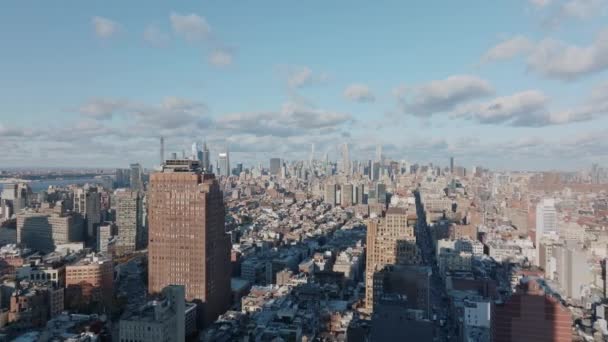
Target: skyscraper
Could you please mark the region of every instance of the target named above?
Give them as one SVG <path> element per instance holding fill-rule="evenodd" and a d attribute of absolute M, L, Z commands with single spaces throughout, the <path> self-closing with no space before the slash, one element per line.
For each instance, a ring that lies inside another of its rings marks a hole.
<path fill-rule="evenodd" d="M 453 174 L 454 174 L 454 157 L 450 157 L 450 173 Z"/>
<path fill-rule="evenodd" d="M 545 293 L 536 280 L 532 279 L 523 279 L 527 281 L 521 284 L 518 292 L 510 297 L 504 304 L 496 305 L 493 311 L 491 322 L 492 341 L 499 342 L 532 341 L 563 342 L 572 341 L 572 326 L 573 320 L 570 311 L 560 303 L 559 299 Z"/>
<path fill-rule="evenodd" d="M 353 205 L 353 184 L 344 184 L 342 185 L 341 186 L 341 203 L 342 207 L 349 207 Z"/>
<path fill-rule="evenodd" d="M 351 165 L 349 152 L 349 148 L 347 143 L 344 143 L 342 147 L 342 170 L 344 174 L 349 175 L 351 172 Z"/>
<path fill-rule="evenodd" d="M 126 189 L 119 189 L 115 191 L 115 204 L 116 216 L 117 234 L 115 246 L 117 255 L 121 255 L 130 253 L 136 250 L 137 234 L 141 232 L 141 206 L 140 193 L 136 191 L 130 191 Z"/>
<path fill-rule="evenodd" d="M 144 190 L 143 177 L 143 171 L 141 165 L 137 163 L 130 165 L 130 185 L 131 189 L 135 191 L 139 191 L 143 192 Z"/>
<path fill-rule="evenodd" d="M 151 175 L 148 206 L 149 210 L 149 293 L 158 293 L 166 286 L 173 284 L 185 286 L 187 301 L 198 300 L 203 301 L 203 318 L 205 325 L 212 322 L 230 306 L 230 278 L 231 274 L 230 253 L 230 237 L 225 233 L 223 196 L 218 182 L 213 174 L 203 173 L 199 161 L 185 160 L 167 160 L 162 171 Z"/>
<path fill-rule="evenodd" d="M 311 152 L 309 162 L 310 162 L 310 166 L 312 167 L 314 162 L 315 152 L 315 145 L 313 142 L 311 145 Z"/>
<path fill-rule="evenodd" d="M 220 152 L 219 154 L 218 163 L 219 175 L 222 176 L 230 176 L 230 170 L 229 153 L 227 148 L 225 152 Z"/>
<path fill-rule="evenodd" d="M 336 191 L 336 184 L 330 183 L 326 184 L 325 183 L 324 192 L 324 202 L 328 204 L 335 205 L 337 196 Z"/>
<path fill-rule="evenodd" d="M 165 159 L 164 156 L 165 151 L 164 150 L 164 138 L 162 135 L 160 138 L 160 164 L 158 165 L 162 165 L 163 164 Z"/>
<path fill-rule="evenodd" d="M 281 162 L 280 158 L 271 158 L 270 161 L 269 166 L 270 174 L 273 175 L 279 175 L 281 170 Z"/>
<path fill-rule="evenodd" d="M 206 143 L 205 141 L 203 144 L 201 163 L 202 161 L 202 167 L 205 172 L 212 172 L 210 162 L 210 152 Z"/>
<path fill-rule="evenodd" d="M 378 144 L 376 148 L 376 162 L 382 163 L 383 159 L 382 152 L 382 145 L 380 144 Z"/>
<path fill-rule="evenodd" d="M 540 250 L 539 246 L 542 239 L 545 234 L 553 234 L 557 233 L 557 215 L 555 207 L 555 203 L 554 199 L 550 198 L 545 198 L 538 203 L 536 207 L 536 219 L 535 240 L 535 244 L 537 252 L 536 254 L 537 258 L 537 264 L 540 260 Z"/>
<path fill-rule="evenodd" d="M 191 146 L 191 159 L 194 160 L 202 161 L 202 153 L 200 145 L 198 142 L 193 142 Z"/>
<path fill-rule="evenodd" d="M 96 246 L 96 234 L 97 230 L 96 227 L 101 223 L 101 195 L 98 191 L 97 187 L 86 186 L 83 188 L 77 188 L 74 192 L 73 211 L 81 214 L 85 218 L 86 222 L 85 240 L 88 246 Z"/>
<path fill-rule="evenodd" d="M 389 208 L 386 213 L 386 217 L 379 219 L 372 219 L 367 222 L 367 244 L 365 282 L 365 292 L 366 290 L 365 303 L 366 309 L 373 313 L 374 301 L 374 273 L 383 269 L 386 265 L 397 264 L 417 264 L 419 256 L 416 244 L 413 227 L 407 225 L 407 211 L 403 208 Z"/>

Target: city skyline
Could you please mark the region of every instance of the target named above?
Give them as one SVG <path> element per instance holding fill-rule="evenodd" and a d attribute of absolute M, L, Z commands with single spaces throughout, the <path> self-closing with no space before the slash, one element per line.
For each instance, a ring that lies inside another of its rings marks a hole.
<path fill-rule="evenodd" d="M 452 155 L 460 166 L 482 165 L 504 170 L 578 170 L 594 163 L 608 163 L 605 143 L 608 103 L 606 96 L 606 2 L 579 0 L 556 1 L 522 0 L 499 4 L 476 2 L 466 10 L 461 4 L 419 4 L 390 1 L 381 6 L 362 2 L 295 4 L 269 3 L 261 6 L 198 2 L 146 3 L 146 7 L 110 1 L 101 5 L 72 2 L 57 14 L 51 4 L 7 4 L 0 16 L 1 34 L 7 51 L 0 67 L 3 109 L 0 113 L 0 145 L 4 167 L 59 166 L 82 167 L 121 167 L 136 161 L 149 168 L 158 164 L 158 138 L 164 136 L 166 155 L 187 149 L 193 141 L 206 141 L 211 149 L 212 163 L 224 146 L 229 146 L 232 161 L 252 165 L 276 156 L 288 160 L 308 160 L 313 142 L 318 155 L 339 159 L 338 145 L 349 144 L 351 159 L 373 159 L 377 144 L 383 144 L 383 153 L 392 159 L 425 162 L 445 161 Z"/>

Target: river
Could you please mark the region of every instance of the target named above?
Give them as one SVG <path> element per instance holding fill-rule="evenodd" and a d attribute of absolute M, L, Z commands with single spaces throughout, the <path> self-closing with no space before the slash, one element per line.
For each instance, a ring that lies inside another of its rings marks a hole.
<path fill-rule="evenodd" d="M 37 193 L 48 189 L 49 186 L 56 186 L 61 187 L 71 185 L 83 185 L 87 183 L 92 184 L 107 184 L 106 179 L 85 177 L 83 178 L 79 178 L 59 179 L 49 180 L 33 181 L 28 183 L 30 186 L 33 192 Z M 3 183 L 0 183 L 0 192 L 3 187 Z"/>

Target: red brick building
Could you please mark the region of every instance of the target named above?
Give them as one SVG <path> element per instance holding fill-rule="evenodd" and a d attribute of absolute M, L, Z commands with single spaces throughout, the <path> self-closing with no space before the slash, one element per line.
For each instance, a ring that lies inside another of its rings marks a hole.
<path fill-rule="evenodd" d="M 526 341 L 545 342 L 572 342 L 572 328 L 573 320 L 569 311 L 555 298 L 544 293 L 536 281 L 530 280 L 521 286 L 518 292 L 511 297 L 505 304 L 494 306 L 492 317 L 492 342 L 522 342 Z"/>

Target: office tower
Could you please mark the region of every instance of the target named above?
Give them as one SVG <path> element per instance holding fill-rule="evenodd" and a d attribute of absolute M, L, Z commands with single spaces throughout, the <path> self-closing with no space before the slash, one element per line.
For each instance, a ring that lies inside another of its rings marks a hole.
<path fill-rule="evenodd" d="M 387 202 L 386 185 L 381 183 L 377 183 L 379 184 L 376 184 L 376 194 L 378 201 L 378 203 L 382 204 L 386 204 Z"/>
<path fill-rule="evenodd" d="M 177 154 L 178 153 L 175 152 L 171 153 L 171 158 L 172 160 L 176 160 L 177 158 Z"/>
<path fill-rule="evenodd" d="M 200 145 L 198 142 L 193 142 L 191 146 L 191 159 L 194 160 L 202 161 L 202 153 Z"/>
<path fill-rule="evenodd" d="M 205 325 L 209 324 L 228 309 L 231 297 L 230 286 L 231 269 L 230 258 L 230 238 L 225 231 L 224 220 L 225 212 L 222 194 L 219 183 L 213 174 L 203 173 L 199 162 L 188 160 L 167 160 L 162 171 L 151 175 L 148 198 L 149 241 L 148 247 L 149 255 L 149 293 L 157 293 L 170 284 L 184 285 L 187 301 L 200 300 L 204 306 L 203 319 Z"/>
<path fill-rule="evenodd" d="M 151 303 L 134 312 L 127 312 L 124 317 L 120 320 L 119 327 L 120 336 L 119 341 L 155 341 L 178 342 L 185 341 L 186 335 L 186 313 L 196 309 L 191 304 L 187 305 L 184 300 L 185 296 L 185 291 L 184 286 L 178 285 L 166 286 L 162 291 L 162 298 Z"/>
<path fill-rule="evenodd" d="M 379 162 L 374 162 L 372 165 L 370 176 L 371 176 L 370 179 L 374 181 L 378 181 L 380 178 L 380 174 L 381 166 Z"/>
<path fill-rule="evenodd" d="M 203 144 L 201 163 L 202 161 L 202 167 L 205 172 L 212 172 L 210 161 L 210 152 L 206 143 L 205 141 Z"/>
<path fill-rule="evenodd" d="M 165 159 L 164 156 L 165 151 L 164 148 L 165 148 L 164 143 L 164 138 L 162 135 L 160 138 L 160 161 L 159 165 L 161 165 L 163 164 Z"/>
<path fill-rule="evenodd" d="M 17 215 L 17 244 L 23 244 L 32 249 L 46 253 L 54 251 L 57 245 L 73 242 L 80 242 L 84 241 L 85 235 L 85 230 L 83 222 L 80 215 L 75 213 L 67 214 L 49 211 L 50 212 L 22 212 Z"/>
<path fill-rule="evenodd" d="M 315 151 L 315 145 L 313 142 L 311 145 L 311 152 L 309 160 L 310 165 L 311 169 L 314 163 Z"/>
<path fill-rule="evenodd" d="M 366 204 L 365 201 L 364 186 L 365 188 L 364 184 L 358 184 L 356 188 L 356 203 L 359 204 Z"/>
<path fill-rule="evenodd" d="M 450 157 L 450 172 L 453 176 L 454 172 L 454 157 Z"/>
<path fill-rule="evenodd" d="M 540 250 L 539 246 L 542 239 L 545 234 L 553 234 L 557 233 L 557 216 L 554 199 L 549 198 L 545 198 L 538 203 L 536 207 L 536 219 L 535 240 L 535 244 L 537 252 L 536 258 L 537 264 L 540 260 Z"/>
<path fill-rule="evenodd" d="M 541 236 L 547 234 L 557 233 L 557 214 L 555 206 L 555 201 L 551 198 L 545 198 L 538 203 L 536 207 L 536 230 L 537 236 Z"/>
<path fill-rule="evenodd" d="M 131 253 L 135 251 L 137 246 L 137 233 L 141 231 L 141 224 L 142 213 L 140 194 L 139 192 L 126 189 L 117 189 L 114 194 L 115 207 L 116 213 L 116 223 L 117 229 L 115 247 L 116 255 L 122 255 Z"/>
<path fill-rule="evenodd" d="M 130 186 L 132 190 L 137 191 L 143 192 L 144 190 L 143 177 L 143 170 L 140 164 L 136 163 L 137 164 L 131 164 L 130 167 Z"/>
<path fill-rule="evenodd" d="M 383 159 L 382 150 L 382 145 L 380 144 L 378 144 L 376 148 L 376 162 L 382 163 Z"/>
<path fill-rule="evenodd" d="M 241 163 L 237 163 L 236 166 L 235 171 L 235 175 L 239 176 L 243 170 L 243 164 Z"/>
<path fill-rule="evenodd" d="M 592 275 L 589 268 L 585 251 L 576 249 L 575 247 L 561 246 L 554 246 L 552 250 L 552 254 L 555 259 L 555 277 L 563 294 L 567 297 L 577 301 L 581 300 L 584 294 L 584 286 L 592 282 Z"/>
<path fill-rule="evenodd" d="M 373 312 L 374 299 L 373 294 L 374 287 L 373 285 L 374 273 L 383 269 L 386 265 L 399 264 L 418 264 L 419 258 L 413 227 L 407 225 L 407 211 L 403 208 L 388 208 L 385 218 L 371 219 L 367 222 L 367 241 L 366 264 L 366 290 L 365 304 L 366 308 L 369 312 Z"/>
<path fill-rule="evenodd" d="M 270 161 L 269 166 L 269 170 L 271 175 L 279 175 L 281 170 L 281 162 L 280 158 L 271 158 Z"/>
<path fill-rule="evenodd" d="M 326 204 L 335 205 L 336 203 L 336 191 L 337 185 L 335 184 L 325 184 L 324 193 L 324 201 Z"/>
<path fill-rule="evenodd" d="M 562 305 L 559 299 L 545 293 L 536 280 L 526 278 L 524 282 L 520 285 L 517 293 L 513 295 L 502 305 L 498 304 L 494 308 L 491 321 L 492 341 L 499 342 L 534 341 L 559 342 L 569 342 L 573 340 L 572 331 L 573 319 L 569 310 Z"/>
<path fill-rule="evenodd" d="M 97 244 L 96 248 L 98 253 L 109 254 L 108 246 L 109 242 L 112 237 L 112 233 L 115 229 L 115 225 L 106 221 L 105 223 L 101 224 L 97 227 Z"/>
<path fill-rule="evenodd" d="M 73 211 L 82 215 L 85 220 L 86 228 L 85 239 L 87 246 L 96 247 L 96 228 L 101 221 L 101 195 L 98 191 L 97 187 L 87 186 L 75 189 L 73 203 Z"/>
<path fill-rule="evenodd" d="M 351 172 L 351 165 L 349 152 L 349 148 L 347 143 L 344 143 L 342 147 L 342 172 L 348 176 Z"/>
<path fill-rule="evenodd" d="M 227 149 L 226 148 L 226 152 L 223 152 L 219 153 L 218 164 L 219 175 L 222 176 L 230 176 L 230 170 L 229 153 Z"/>
<path fill-rule="evenodd" d="M 31 188 L 25 183 L 13 183 L 9 184 L 5 184 L 1 194 L 0 195 L 0 210 L 3 218 L 8 219 L 13 215 L 26 208 L 32 196 Z"/>
<path fill-rule="evenodd" d="M 351 184 L 345 184 L 341 185 L 341 203 L 342 207 L 349 207 L 353 205 L 353 185 Z"/>

